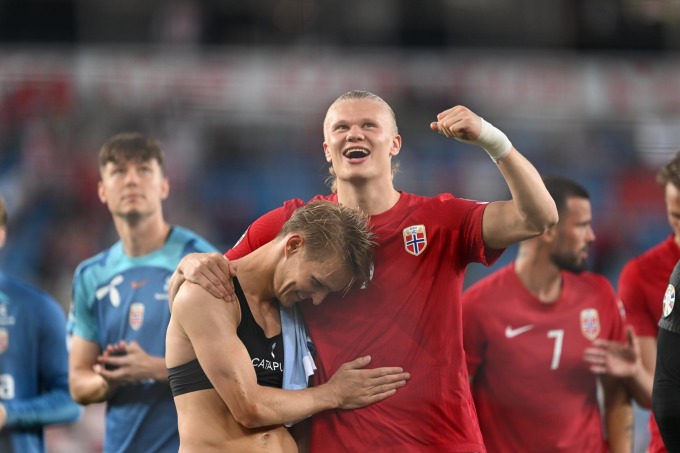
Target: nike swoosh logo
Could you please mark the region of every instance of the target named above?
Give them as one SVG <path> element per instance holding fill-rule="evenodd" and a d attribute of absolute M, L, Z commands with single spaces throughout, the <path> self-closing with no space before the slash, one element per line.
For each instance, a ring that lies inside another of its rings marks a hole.
<path fill-rule="evenodd" d="M 132 281 L 131 284 L 131 288 L 134 289 L 138 289 L 146 285 L 147 281 L 146 280 L 142 280 L 140 281 Z"/>
<path fill-rule="evenodd" d="M 508 326 L 506 327 L 505 334 L 506 338 L 513 338 L 534 328 L 532 327 L 535 327 L 532 324 L 524 326 L 513 329 L 512 327 Z"/>

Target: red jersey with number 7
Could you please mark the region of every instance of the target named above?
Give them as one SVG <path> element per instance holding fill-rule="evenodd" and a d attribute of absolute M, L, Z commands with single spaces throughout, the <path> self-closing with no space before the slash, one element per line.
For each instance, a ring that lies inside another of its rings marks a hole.
<path fill-rule="evenodd" d="M 524 453 L 528 451 L 558 453 L 608 452 L 603 433 L 602 419 L 598 405 L 596 378 L 584 359 L 584 350 L 597 338 L 624 341 L 624 322 L 621 309 L 611 284 L 602 276 L 587 272 L 578 274 L 562 271 L 562 293 L 554 303 L 543 303 L 523 285 L 511 264 L 472 285 L 463 296 L 464 344 L 469 372 L 473 376 L 472 391 L 484 440 L 490 453 Z"/>

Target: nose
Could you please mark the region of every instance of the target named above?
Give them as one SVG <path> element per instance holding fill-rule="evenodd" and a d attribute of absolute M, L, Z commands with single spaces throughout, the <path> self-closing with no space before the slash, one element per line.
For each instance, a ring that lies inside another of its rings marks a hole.
<path fill-rule="evenodd" d="M 138 182 L 139 178 L 138 172 L 133 168 L 132 169 L 128 169 L 125 175 L 125 183 L 126 185 L 135 184 Z"/>
<path fill-rule="evenodd" d="M 589 227 L 588 230 L 586 238 L 586 241 L 589 243 L 595 242 L 596 236 L 592 227 Z"/>
<path fill-rule="evenodd" d="M 350 127 L 350 128 L 347 135 L 347 140 L 350 141 L 364 140 L 364 135 L 362 130 L 358 125 L 354 125 Z"/>
<path fill-rule="evenodd" d="M 326 292 L 317 292 L 312 295 L 312 301 L 313 305 L 320 305 L 325 298 L 326 298 L 329 293 L 330 292 L 324 291 Z"/>

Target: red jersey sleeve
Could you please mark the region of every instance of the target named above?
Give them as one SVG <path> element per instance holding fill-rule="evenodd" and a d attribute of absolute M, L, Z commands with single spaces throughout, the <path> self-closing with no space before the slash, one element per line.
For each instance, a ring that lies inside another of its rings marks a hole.
<path fill-rule="evenodd" d="M 305 204 L 304 200 L 296 199 L 285 201 L 284 205 L 265 214 L 252 223 L 232 249 L 228 250 L 225 255 L 228 259 L 233 260 L 242 257 L 246 255 L 274 239 L 281 229 L 281 228 L 297 208 Z"/>
<path fill-rule="evenodd" d="M 606 338 L 624 343 L 626 340 L 625 327 L 626 315 L 622 305 L 609 281 L 604 276 L 598 276 L 604 289 L 607 293 L 606 315 L 608 319 L 611 319 L 611 330 Z"/>
<path fill-rule="evenodd" d="M 492 249 L 485 246 L 483 238 L 483 214 L 490 203 L 460 198 L 457 198 L 450 194 L 440 194 L 434 198 L 433 209 L 437 214 L 444 224 L 455 225 L 459 234 L 452 235 L 457 239 L 451 242 L 451 256 L 464 256 L 466 260 L 480 263 L 486 266 L 490 266 L 501 256 L 505 249 Z"/>
<path fill-rule="evenodd" d="M 632 260 L 624 267 L 619 278 L 618 289 L 620 298 L 625 308 L 626 318 L 627 324 L 632 325 L 635 331 L 636 335 L 656 337 L 657 333 L 657 327 L 655 322 L 650 322 L 650 316 L 648 312 L 646 300 L 646 293 L 644 289 L 644 282 L 639 272 L 636 261 Z"/>

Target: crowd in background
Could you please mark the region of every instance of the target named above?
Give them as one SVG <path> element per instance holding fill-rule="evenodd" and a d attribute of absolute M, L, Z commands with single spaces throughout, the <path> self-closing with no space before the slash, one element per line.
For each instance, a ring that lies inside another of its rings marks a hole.
<path fill-rule="evenodd" d="M 159 139 L 165 148 L 172 195 L 165 208 L 168 220 L 194 229 L 224 251 L 233 245 L 253 219 L 291 197 L 306 199 L 323 191 L 328 168 L 323 156 L 319 107 L 351 86 L 372 89 L 375 82 L 395 111 L 406 143 L 398 159 L 397 188 L 428 195 L 447 191 L 464 198 L 491 200 L 507 197 L 502 179 L 495 168 L 462 146 L 459 151 L 427 127 L 441 106 L 462 103 L 489 113 L 488 120 L 499 126 L 543 174 L 558 173 L 576 179 L 590 190 L 595 218 L 594 228 L 597 239 L 589 259 L 591 270 L 606 275 L 614 286 L 623 262 L 669 235 L 661 189 L 654 180 L 657 168 L 680 148 L 680 141 L 674 138 L 676 98 L 659 95 L 655 105 L 636 105 L 634 101 L 645 88 L 636 87 L 628 101 L 612 102 L 613 95 L 581 93 L 587 105 L 570 101 L 554 71 L 541 58 L 521 61 L 515 73 L 534 73 L 532 80 L 545 86 L 515 81 L 513 96 L 505 95 L 506 85 L 487 80 L 493 91 L 469 92 L 469 87 L 477 87 L 474 75 L 450 82 L 441 76 L 429 85 L 423 78 L 434 68 L 430 57 L 419 71 L 409 54 L 386 59 L 387 67 L 404 68 L 403 74 L 373 72 L 362 77 L 346 69 L 319 90 L 314 86 L 319 74 L 289 82 L 285 74 L 295 62 L 279 66 L 285 55 L 263 69 L 282 71 L 267 76 L 277 84 L 267 92 L 259 92 L 248 83 L 250 75 L 262 73 L 262 67 L 248 68 L 252 58 L 240 63 L 240 52 L 217 58 L 190 58 L 182 63 L 185 71 L 201 73 L 202 79 L 176 82 L 163 79 L 165 64 L 162 56 L 116 61 L 117 56 L 88 58 L 65 54 L 66 63 L 44 63 L 64 55 L 39 54 L 0 63 L 0 191 L 7 200 L 12 240 L 0 254 L 0 268 L 53 294 L 66 310 L 70 302 L 72 277 L 76 264 L 117 240 L 107 212 L 96 196 L 98 148 L 109 136 L 122 131 L 140 131 Z M 101 409 L 93 406 L 80 424 L 68 430 L 77 432 L 78 448 L 97 448 L 97 418 Z M 65 451 L 73 451 L 74 435 L 55 430 L 51 441 Z M 480 266 L 471 266 L 466 279 L 467 286 L 491 271 Z M 148 63 L 143 79 L 138 72 L 125 73 L 125 65 Z M 678 62 L 671 61 L 648 70 L 655 74 L 671 71 Z M 557 94 L 537 99 L 534 92 L 553 84 Z M 587 73 L 589 64 L 574 62 L 566 71 Z M 515 254 L 508 251 L 492 270 L 506 264 Z M 496 63 L 475 59 L 492 73 Z M 334 77 L 333 69 L 315 67 L 320 74 Z M 601 70 L 607 83 L 614 83 L 611 70 Z M 347 56 L 353 67 L 369 60 Z M 452 61 L 470 59 L 468 54 L 451 54 Z M 668 109 L 668 115 L 649 114 L 660 107 Z M 638 84 L 635 73 L 622 87 Z M 97 67 L 94 77 L 89 75 L 87 66 Z M 196 90 L 203 90 L 203 97 L 196 98 Z M 110 69 L 99 69 L 102 60 Z M 461 76 L 456 65 L 452 74 Z"/>

